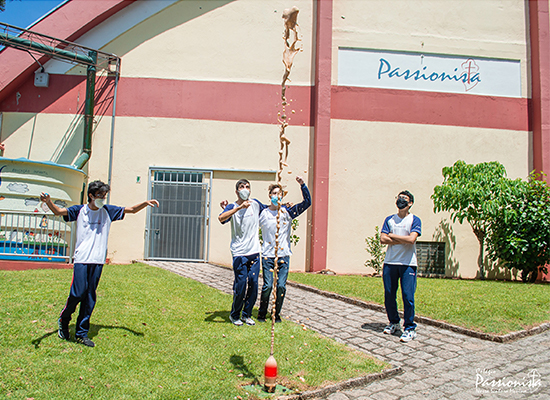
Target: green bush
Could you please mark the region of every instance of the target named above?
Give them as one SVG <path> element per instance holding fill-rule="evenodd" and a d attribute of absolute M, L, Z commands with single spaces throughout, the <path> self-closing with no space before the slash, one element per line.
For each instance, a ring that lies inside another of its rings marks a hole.
<path fill-rule="evenodd" d="M 373 268 L 380 275 L 385 257 L 385 253 L 384 249 L 387 245 L 383 245 L 380 241 L 380 233 L 379 228 L 380 227 L 376 226 L 374 236 L 368 237 L 365 239 L 366 243 L 366 248 L 367 252 L 371 255 L 371 259 L 365 262 L 365 266 Z"/>
<path fill-rule="evenodd" d="M 488 162 L 471 165 L 459 160 L 452 167 L 444 167 L 442 171 L 444 182 L 435 188 L 432 197 L 434 204 L 434 212 L 449 211 L 453 221 L 462 223 L 465 219 L 470 225 L 480 244 L 478 263 L 481 279 L 485 276 L 483 269 L 484 247 L 491 259 L 504 261 L 507 268 L 521 270 L 521 277 L 524 282 L 536 280 L 539 270 L 546 272 L 545 264 L 550 263 L 550 190 L 545 181 L 541 180 L 541 176 L 532 174 L 527 181 L 520 179 L 513 180 L 506 177 L 506 171 L 503 165 L 497 162 Z"/>
<path fill-rule="evenodd" d="M 521 272 L 521 277 L 524 282 L 534 282 L 538 275 L 539 269 L 546 273 L 548 271 L 544 265 L 550 262 L 550 250 L 549 246 L 550 240 L 550 189 L 544 181 L 538 180 L 539 176 L 531 175 L 529 181 L 516 180 L 509 182 L 510 189 L 506 205 L 498 209 L 491 218 L 490 233 L 487 239 L 487 247 L 489 256 L 507 262 L 508 268 L 515 268 Z"/>

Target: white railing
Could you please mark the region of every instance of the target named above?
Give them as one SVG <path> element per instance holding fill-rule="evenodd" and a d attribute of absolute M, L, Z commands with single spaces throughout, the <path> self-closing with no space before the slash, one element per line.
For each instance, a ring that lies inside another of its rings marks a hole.
<path fill-rule="evenodd" d="M 62 217 L 47 214 L 10 211 L 0 211 L 0 260 L 48 261 L 53 262 L 70 262 L 73 254 L 73 232 L 71 228 L 71 223 L 65 222 Z"/>

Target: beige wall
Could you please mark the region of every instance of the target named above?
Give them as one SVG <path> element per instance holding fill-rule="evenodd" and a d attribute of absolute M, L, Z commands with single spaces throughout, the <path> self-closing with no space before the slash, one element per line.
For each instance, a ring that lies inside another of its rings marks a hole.
<path fill-rule="evenodd" d="M 446 221 L 446 214 L 434 214 L 430 197 L 434 186 L 442 182 L 441 168 L 462 159 L 469 163 L 497 160 L 505 164 L 510 178 L 525 177 L 531 168 L 530 136 L 527 132 L 441 126 L 333 120 L 331 130 L 329 227 L 328 238 L 328 268 L 338 272 L 369 273 L 363 265 L 368 257 L 364 241 L 387 216 L 395 211 L 394 198 L 399 190 L 407 188 L 416 196 L 414 211 L 423 221 L 423 240 L 444 240 L 440 223 Z M 127 77 L 147 77 L 173 79 L 279 84 L 282 76 L 283 24 L 281 16 L 285 8 L 295 5 L 301 9 L 298 19 L 303 37 L 304 51 L 296 56 L 291 85 L 310 85 L 314 82 L 315 11 L 314 0 L 278 1 L 246 0 L 212 1 L 181 1 L 151 17 L 113 40 L 101 49 L 122 56 L 122 76 Z M 229 226 L 222 226 L 217 220 L 220 199 L 234 200 L 234 182 L 242 176 L 252 180 L 252 195 L 267 203 L 266 187 L 275 177 L 271 174 L 225 172 L 220 170 L 273 170 L 277 167 L 278 125 L 273 125 L 184 119 L 117 117 L 114 148 L 111 203 L 125 206 L 141 202 L 147 195 L 149 167 L 196 168 L 213 171 L 210 235 L 210 260 L 222 264 L 231 263 Z M 332 81 L 337 86 L 338 46 L 515 59 L 521 60 L 522 97 L 528 95 L 526 7 L 525 1 L 487 0 L 480 1 L 438 0 L 415 1 L 393 0 L 334 0 Z M 1 139 L 7 143 L 6 157 L 27 157 L 32 134 L 31 159 L 49 160 L 74 119 L 74 115 L 3 113 Z M 146 211 L 113 224 L 108 256 L 115 262 L 126 262 L 143 257 Z M 302 200 L 294 177 L 299 174 L 311 185 L 313 129 L 308 127 L 289 127 L 286 135 L 291 139 L 289 164 L 293 174 L 283 174 L 289 191 L 288 200 L 295 203 Z M 469 227 L 451 223 L 448 236 L 448 269 L 463 277 L 473 277 L 477 271 L 478 244 Z M 92 157 L 87 167 L 90 179 L 108 179 L 111 118 L 103 117 L 94 132 Z M 300 220 L 298 235 L 301 239 L 290 264 L 293 271 L 306 268 L 310 214 L 309 210 Z"/>
<path fill-rule="evenodd" d="M 333 34 L 333 84 L 337 84 L 337 47 L 350 47 L 419 52 L 484 57 L 489 57 L 521 60 L 522 76 L 522 96 L 526 97 L 528 92 L 527 51 L 528 32 L 526 28 L 526 22 L 528 10 L 526 2 L 518 0 L 430 0 L 414 1 L 392 0 L 334 0 Z"/>
<path fill-rule="evenodd" d="M 296 5 L 300 10 L 298 20 L 304 40 L 304 48 L 292 72 L 292 85 L 309 85 L 312 81 L 312 29 L 313 25 L 312 0 L 276 1 L 241 0 L 232 2 L 212 1 L 181 1 L 153 16 L 111 42 L 103 50 L 123 57 L 122 75 L 132 77 L 148 77 L 193 80 L 280 83 L 282 78 L 283 24 L 282 13 L 284 9 Z M 159 27 L 169 27 L 165 31 Z"/>
<path fill-rule="evenodd" d="M 415 205 L 412 210 L 423 221 L 423 241 L 447 241 L 447 273 L 465 277 L 474 277 L 477 269 L 478 242 L 468 225 L 452 224 L 445 213 L 434 214 L 431 196 L 434 186 L 442 182 L 441 168 L 461 159 L 469 163 L 497 160 L 504 164 L 511 178 L 526 177 L 532 167 L 530 133 L 498 130 L 441 126 L 333 120 L 331 130 L 331 167 L 328 264 L 330 269 L 340 272 L 372 272 L 362 265 L 370 257 L 365 249 L 365 237 L 374 235 L 374 226 L 381 226 L 385 217 L 395 212 L 395 196 L 400 190 L 409 189 L 415 196 Z M 478 1 L 438 0 L 415 1 L 387 0 L 336 0 L 334 4 L 333 35 L 333 84 L 337 85 L 338 47 L 349 47 L 514 59 L 521 61 L 522 97 L 528 96 L 527 51 L 526 2 L 491 0 Z M 340 232 L 350 232 L 344 238 Z M 359 204 L 355 208 L 348 204 Z"/>
<path fill-rule="evenodd" d="M 456 247 L 452 246 L 450 236 L 441 235 L 440 221 L 448 221 L 446 213 L 434 214 L 431 196 L 433 187 L 442 183 L 441 169 L 445 166 L 449 166 L 459 159 L 472 163 L 497 160 L 504 164 L 510 178 L 526 177 L 529 170 L 529 134 L 524 132 L 471 128 L 392 123 L 333 120 L 331 141 L 328 266 L 336 272 L 372 273 L 363 264 L 369 257 L 365 249 L 365 238 L 374 235 L 375 226 L 381 227 L 385 217 L 396 212 L 395 197 L 401 190 L 410 190 L 415 197 L 415 204 L 411 211 L 422 219 L 422 235 L 420 241 L 447 241 L 447 250 L 452 250 L 447 267 L 451 270 L 460 267 L 459 277 L 474 277 L 477 269 L 478 243 L 468 225 L 452 224 L 450 235 L 454 236 Z"/>
<path fill-rule="evenodd" d="M 274 171 L 277 165 L 279 128 L 274 125 L 195 120 L 152 118 L 120 118 L 116 120 L 117 131 L 115 138 L 111 203 L 128 207 L 147 198 L 148 167 L 195 168 L 213 171 L 212 199 L 210 237 L 210 260 L 222 264 L 231 264 L 231 258 L 229 250 L 230 233 L 228 225 L 223 226 L 216 220 L 220 210 L 219 204 L 221 200 L 235 201 L 234 183 L 243 176 L 252 181 L 252 196 L 268 204 L 267 186 L 275 180 L 275 174 L 219 171 L 228 169 Z M 116 262 L 126 262 L 143 257 L 146 212 L 127 216 L 124 222 L 113 224 L 109 245 L 110 249 L 116 249 L 116 253 L 110 251 L 110 258 Z M 287 135 L 291 141 L 289 159 L 292 175 L 285 171 L 283 183 L 289 190 L 288 201 L 296 203 L 301 201 L 301 193 L 295 179 L 298 174 L 308 180 L 310 131 L 308 127 L 292 127 L 287 130 Z M 108 164 L 104 158 L 102 149 L 108 149 L 107 134 L 94 139 L 93 159 L 104 160 L 90 164 L 90 179 L 106 173 Z M 300 218 L 301 224 L 297 233 L 301 239 L 294 252 L 291 268 L 305 270 L 305 257 L 307 220 L 305 215 Z M 138 175 L 142 183 L 136 183 Z"/>

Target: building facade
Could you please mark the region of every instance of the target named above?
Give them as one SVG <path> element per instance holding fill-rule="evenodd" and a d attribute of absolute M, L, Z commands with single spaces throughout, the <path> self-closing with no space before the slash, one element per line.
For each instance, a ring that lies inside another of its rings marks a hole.
<path fill-rule="evenodd" d="M 111 204 L 130 205 L 150 195 L 162 201 L 161 215 L 139 214 L 112 226 L 108 257 L 115 263 L 145 258 L 195 259 L 230 265 L 229 230 L 217 222 L 220 201 L 235 199 L 234 183 L 243 176 L 252 182 L 252 196 L 268 203 L 267 186 L 274 181 L 278 163 L 283 45 L 283 10 L 297 5 L 302 51 L 296 55 L 287 90 L 289 123 L 286 133 L 291 142 L 283 180 L 290 202 L 301 201 L 296 175 L 303 176 L 311 190 L 314 205 L 300 219 L 290 268 L 307 272 L 329 269 L 339 273 L 367 273 L 365 241 L 395 208 L 395 195 L 406 188 L 416 196 L 412 212 L 422 218 L 423 232 L 419 244 L 438 274 L 471 278 L 477 275 L 478 242 L 468 225 L 453 224 L 446 213 L 433 213 L 432 188 L 442 182 L 441 169 L 461 159 L 469 163 L 500 161 L 511 178 L 526 178 L 533 169 L 550 172 L 550 52 L 548 1 L 488 0 L 477 1 L 323 0 L 266 1 L 248 0 L 210 0 L 102 1 L 70 0 L 28 29 L 118 55 L 121 59 L 120 78 L 100 72 L 97 79 L 92 156 L 84 169 L 90 178 L 112 182 Z M 73 163 L 82 142 L 82 109 L 85 92 L 85 67 L 39 58 L 49 76 L 49 87 L 36 87 L 32 81 L 39 66 L 27 53 L 8 47 L 0 52 L 0 90 L 1 140 L 6 144 L 5 157 Z M 510 276 L 509 272 L 488 265 L 489 276 Z"/>

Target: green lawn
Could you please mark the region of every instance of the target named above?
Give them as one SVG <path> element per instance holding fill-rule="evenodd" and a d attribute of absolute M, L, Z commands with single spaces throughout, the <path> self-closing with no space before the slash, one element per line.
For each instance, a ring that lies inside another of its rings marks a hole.
<path fill-rule="evenodd" d="M 98 301 L 93 315 L 90 335 L 97 347 L 92 348 L 59 339 L 56 332 L 57 319 L 68 294 L 72 270 L 0 271 L 0 394 L 11 399 L 68 399 L 87 398 L 110 399 L 233 399 L 237 397 L 250 398 L 241 387 L 263 380 L 263 366 L 269 354 L 271 323 L 237 327 L 229 323 L 228 316 L 232 298 L 214 289 L 160 269 L 140 264 L 105 266 L 98 291 Z M 382 370 L 389 366 L 290 322 L 286 321 L 276 325 L 275 356 L 279 365 L 280 381 L 288 387 L 306 389 Z M 70 327 L 73 336 L 75 315 Z"/>
<path fill-rule="evenodd" d="M 535 326 L 550 321 L 550 284 L 528 284 L 516 282 L 418 278 L 415 299 L 416 314 L 486 333 L 503 334 Z M 384 304 L 383 280 L 379 277 L 325 275 L 321 274 L 290 273 L 289 280 L 308 285 L 327 291 L 378 304 Z M 398 306 L 402 310 L 401 295 L 399 290 L 398 295 Z"/>

